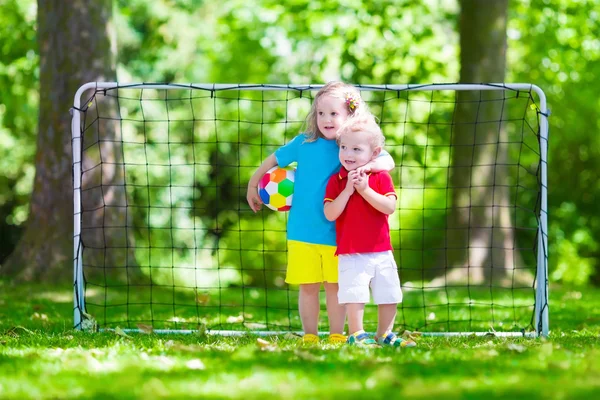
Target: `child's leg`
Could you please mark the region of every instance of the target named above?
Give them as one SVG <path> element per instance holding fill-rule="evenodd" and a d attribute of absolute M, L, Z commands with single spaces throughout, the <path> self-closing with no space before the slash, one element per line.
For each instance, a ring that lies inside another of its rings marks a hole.
<path fill-rule="evenodd" d="M 345 343 L 347 338 L 343 335 L 345 323 L 346 310 L 344 306 L 339 303 L 338 295 L 339 289 L 338 280 L 339 276 L 338 271 L 338 259 L 335 253 L 336 249 L 335 246 L 326 246 L 324 245 L 320 247 L 323 272 L 323 276 L 326 295 L 326 300 L 329 323 L 329 327 L 330 335 L 328 341 L 330 343 Z"/>
<path fill-rule="evenodd" d="M 338 298 L 340 303 L 345 304 L 348 317 L 348 331 L 349 335 L 347 341 L 348 345 L 364 347 L 378 347 L 377 343 L 364 332 L 363 322 L 365 306 L 370 299 L 369 284 L 372 278 L 372 274 L 367 264 L 362 262 L 361 254 L 339 255 L 339 287 Z"/>
<path fill-rule="evenodd" d="M 373 296 L 378 307 L 378 326 L 375 338 L 381 346 L 389 346 L 397 348 L 415 347 L 416 343 L 411 340 L 406 340 L 398 337 L 392 332 L 397 310 L 397 304 L 402 301 L 402 294 L 396 265 L 391 252 L 373 253 L 373 261 L 377 264 L 375 277 L 372 283 Z"/>
<path fill-rule="evenodd" d="M 363 321 L 365 305 L 370 299 L 369 283 L 372 276 L 365 263 L 363 263 L 360 254 L 339 255 L 339 281 L 338 300 L 340 304 L 345 304 L 348 317 L 348 330 L 349 336 L 363 330 Z"/>
<path fill-rule="evenodd" d="M 378 326 L 376 335 L 376 339 L 383 336 L 388 332 L 392 332 L 397 310 L 397 304 L 379 304 L 378 307 Z"/>
<path fill-rule="evenodd" d="M 402 293 L 396 264 L 391 250 L 386 252 L 372 253 L 371 260 L 375 267 L 375 276 L 371 285 L 374 300 L 378 307 L 378 325 L 376 338 L 379 338 L 392 331 L 397 311 L 397 306 L 402 300 Z"/>
<path fill-rule="evenodd" d="M 306 334 L 318 335 L 318 319 L 320 308 L 319 295 L 321 283 L 315 283 L 313 284 L 303 284 L 299 285 L 299 300 L 298 305 L 300 317 L 305 335 Z"/>
<path fill-rule="evenodd" d="M 320 308 L 319 295 L 321 284 L 323 277 L 321 262 L 321 257 L 318 245 L 298 241 L 288 240 L 288 265 L 286 273 L 286 284 L 299 284 L 299 294 L 298 307 L 303 329 L 306 334 L 304 340 L 309 339 L 309 343 L 318 341 L 317 335 L 318 331 L 318 320 Z"/>
<path fill-rule="evenodd" d="M 378 347 L 377 342 L 371 338 L 370 338 L 368 334 L 364 332 L 363 326 L 363 322 L 365 303 L 346 303 L 346 309 L 348 314 L 349 334 L 347 342 L 350 345 L 364 347 Z"/>
<path fill-rule="evenodd" d="M 326 293 L 326 300 L 330 329 L 330 334 L 343 334 L 346 315 L 346 309 L 344 305 L 340 305 L 338 301 L 338 284 L 325 282 L 324 284 Z"/>
<path fill-rule="evenodd" d="M 389 346 L 397 348 L 404 348 L 415 347 L 418 345 L 412 340 L 398 337 L 392 332 L 397 309 L 397 304 L 378 304 L 378 326 L 375 340 L 382 346 Z"/>
<path fill-rule="evenodd" d="M 349 334 L 353 334 L 363 330 L 363 321 L 364 315 L 365 303 L 346 303 L 346 310 L 348 317 Z"/>

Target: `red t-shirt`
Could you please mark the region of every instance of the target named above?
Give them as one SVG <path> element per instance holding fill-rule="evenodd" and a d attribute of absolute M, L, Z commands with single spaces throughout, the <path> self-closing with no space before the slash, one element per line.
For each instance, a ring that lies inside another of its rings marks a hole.
<path fill-rule="evenodd" d="M 388 219 L 388 215 L 377 210 L 366 201 L 356 190 L 351 196 L 344 210 L 336 221 L 336 240 L 337 246 L 336 255 L 343 254 L 378 252 L 392 250 Z M 343 166 L 339 172 L 330 177 L 326 190 L 324 202 L 333 202 L 346 187 L 348 172 Z M 392 179 L 388 172 L 369 173 L 369 186 L 379 194 L 396 196 Z"/>

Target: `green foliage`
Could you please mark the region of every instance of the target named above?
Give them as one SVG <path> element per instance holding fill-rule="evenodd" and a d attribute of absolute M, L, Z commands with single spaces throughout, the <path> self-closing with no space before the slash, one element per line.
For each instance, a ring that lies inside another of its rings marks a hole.
<path fill-rule="evenodd" d="M 130 218 L 135 226 L 136 258 L 140 266 L 161 268 L 163 272 L 153 272 L 152 277 L 158 282 L 173 285 L 173 268 L 185 276 L 180 282 L 208 282 L 194 275 L 194 269 L 239 269 L 246 271 L 233 282 L 254 285 L 272 285 L 280 280 L 285 267 L 285 216 L 268 211 L 255 215 L 248 210 L 245 199 L 247 180 L 265 156 L 297 134 L 311 102 L 309 97 L 293 90 L 271 91 L 229 90 L 166 90 L 120 88 L 118 101 L 123 137 L 123 156 Z M 403 280 L 424 280 L 440 272 L 431 268 L 439 265 L 445 235 L 450 155 L 451 120 L 455 105 L 454 92 L 391 92 L 364 93 L 389 136 L 386 146 L 399 165 L 392 173 L 399 188 L 400 211 L 392 218 L 393 242 L 398 251 Z M 505 112 L 506 124 L 508 149 L 506 181 L 513 190 L 506 201 L 519 207 L 514 213 L 515 226 L 535 235 L 536 169 L 539 161 L 535 131 L 522 129 L 523 113 L 530 112 L 536 118 L 524 91 L 520 97 L 505 98 Z M 104 120 L 92 120 L 84 133 L 84 158 L 89 166 L 101 164 L 100 144 L 95 141 L 95 133 Z M 89 115 L 107 107 L 101 91 L 93 100 Z M 521 248 L 533 251 L 533 238 L 525 236 L 518 241 Z M 233 281 L 220 277 L 220 287 Z M 525 266 L 535 265 L 530 254 Z M 529 121 L 534 130 L 537 121 Z"/>
<path fill-rule="evenodd" d="M 357 83 L 403 83 L 452 82 L 459 78 L 457 25 L 459 10 L 457 2 L 398 0 L 373 1 L 345 0 L 334 4 L 322 1 L 296 0 L 284 3 L 272 0 L 235 0 L 224 2 L 193 0 L 115 0 L 115 25 L 118 31 L 119 81 L 229 82 L 234 83 L 308 83 L 339 79 Z M 600 74 L 600 46 L 596 33 L 600 16 L 595 0 L 518 0 L 509 3 L 507 82 L 533 82 L 545 90 L 552 113 L 550 120 L 549 208 L 550 234 L 549 247 L 551 278 L 559 281 L 600 283 L 599 253 L 600 221 L 594 200 L 600 196 L 598 118 L 597 78 Z M 5 28 L 0 33 L 0 216 L 0 262 L 15 245 L 28 214 L 28 198 L 33 182 L 38 100 L 38 65 L 35 24 L 36 4 L 33 0 L 5 0 L 0 3 L 0 21 Z M 250 157 L 252 164 L 267 155 L 269 149 L 258 151 L 250 146 L 244 148 L 207 146 L 209 159 L 231 160 L 238 154 Z M 226 188 L 242 183 L 250 173 L 250 168 L 239 178 L 225 176 Z M 394 156 L 393 146 L 399 139 L 389 138 L 388 143 Z M 206 190 L 207 182 L 199 181 L 197 190 Z"/>
<path fill-rule="evenodd" d="M 298 0 L 284 5 L 274 0 L 232 0 L 218 5 L 214 2 L 197 2 L 197 7 L 191 10 L 187 2 L 156 1 L 150 8 L 145 0 L 117 0 L 121 14 L 118 18 L 120 63 L 125 76 L 151 81 L 250 83 L 316 83 L 339 78 L 356 83 L 371 83 L 440 82 L 455 81 L 458 75 L 457 44 L 458 38 L 454 28 L 457 6 L 451 3 L 442 5 L 432 2 L 398 1 L 345 1 L 342 5 L 320 1 Z"/>
<path fill-rule="evenodd" d="M 208 1 L 191 10 L 185 3 L 158 1 L 150 8 L 145 1 L 119 1 L 119 48 L 121 81 L 125 75 L 134 81 L 225 82 L 238 83 L 311 83 L 340 78 L 358 83 L 442 81 L 441 76 L 457 76 L 456 42 L 458 38 L 446 13 L 456 12 L 456 7 L 440 8 L 433 4 L 416 2 L 381 2 L 347 1 L 340 7 L 325 2 L 299 1 L 284 6 L 274 1 L 244 1 L 234 0 L 217 6 Z M 232 138 L 232 144 L 202 143 L 200 152 L 195 152 L 196 159 L 209 160 L 207 168 L 196 176 L 196 188 L 188 197 L 197 211 L 193 226 L 207 233 L 195 242 L 209 249 L 219 247 L 225 249 L 211 253 L 224 265 L 238 265 L 245 270 L 246 284 L 279 283 L 285 264 L 285 245 L 283 233 L 264 232 L 266 226 L 284 231 L 283 216 L 268 212 L 260 219 L 247 215 L 238 216 L 230 211 L 244 206 L 246 180 L 263 158 L 299 131 L 299 124 L 283 133 L 276 124 L 265 131 L 261 121 L 290 120 L 287 109 L 273 109 L 275 103 L 264 103 L 276 94 L 255 93 L 259 102 L 219 102 L 217 119 L 234 121 L 231 126 L 219 121 L 219 139 L 225 142 Z M 405 29 L 404 26 L 423 17 L 432 23 L 430 28 Z M 281 271 L 267 278 L 259 271 L 266 265 Z M 258 151 L 254 144 L 267 135 L 269 139 Z M 244 226 L 251 230 L 241 239 L 237 233 Z M 242 159 L 245 168 L 223 168 L 238 164 Z M 163 227 L 172 226 L 171 220 L 163 220 Z M 263 254 L 241 249 L 263 249 Z M 141 247 L 148 240 L 138 236 Z M 427 111 L 423 109 L 419 117 L 426 118 Z M 422 49 L 414 45 L 415 41 L 423 43 Z M 399 146 L 392 154 L 397 156 L 401 150 Z M 306 114 L 293 116 L 300 121 Z M 241 128 L 235 125 L 238 120 L 243 121 Z M 383 117 L 383 110 L 373 110 Z M 188 259 L 187 265 L 198 263 Z M 247 91 L 243 97 L 253 97 Z"/>
<path fill-rule="evenodd" d="M 563 223 L 560 225 L 555 223 L 551 225 L 551 237 L 556 238 L 551 248 L 556 259 L 556 267 L 552 269 L 551 278 L 555 281 L 560 281 L 574 285 L 584 285 L 588 283 L 591 275 L 595 272 L 598 264 L 598 258 L 589 256 L 598 252 L 598 242 L 588 224 L 585 217 L 578 215 L 577 206 L 571 202 L 566 202 L 561 205 L 560 209 L 556 210 L 555 218 Z"/>
<path fill-rule="evenodd" d="M 16 244 L 28 215 L 29 196 L 31 191 L 34 174 L 35 137 L 37 128 L 38 100 L 38 59 L 35 37 L 36 4 L 34 0 L 19 1 L 15 0 L 0 1 L 0 24 L 4 27 L 0 32 L 0 172 L 0 237 L 0 264 Z"/>
<path fill-rule="evenodd" d="M 508 31 L 509 43 L 507 81 L 533 82 L 545 91 L 551 113 L 550 120 L 549 163 L 549 214 L 550 230 L 549 247 L 551 276 L 553 280 L 584 284 L 590 277 L 596 284 L 600 282 L 599 258 L 600 218 L 596 201 L 600 196 L 600 137 L 597 133 L 600 125 L 597 77 L 600 73 L 600 41 L 597 34 L 600 21 L 600 11 L 595 0 L 586 0 L 575 2 L 567 0 L 520 0 L 511 3 Z"/>

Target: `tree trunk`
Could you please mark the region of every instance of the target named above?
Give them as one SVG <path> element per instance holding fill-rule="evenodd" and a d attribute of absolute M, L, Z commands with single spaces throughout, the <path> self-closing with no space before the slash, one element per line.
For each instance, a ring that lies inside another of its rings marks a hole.
<path fill-rule="evenodd" d="M 30 212 L 26 229 L 17 247 L 4 266 L 3 273 L 21 280 L 71 280 L 73 272 L 73 199 L 72 174 L 71 117 L 68 111 L 72 105 L 75 92 L 84 82 L 116 80 L 114 39 L 111 35 L 112 0 L 38 0 L 38 40 L 40 56 L 40 109 L 36 161 L 36 172 L 30 206 Z M 109 204 L 124 204 L 124 193 L 111 185 L 123 180 L 122 174 L 113 164 L 108 170 L 103 167 L 101 172 L 88 174 L 81 185 L 86 187 L 86 179 L 94 182 L 100 174 L 104 187 L 104 198 L 99 200 Z M 118 133 L 116 127 L 112 126 L 103 134 L 114 139 Z M 104 210 L 99 210 L 87 223 L 95 225 L 97 220 L 102 217 Z M 119 157 L 120 151 L 101 149 L 107 157 Z M 87 235 L 100 236 L 102 232 L 91 229 Z M 94 201 L 84 197 L 82 201 L 85 205 Z M 105 265 L 108 261 L 103 258 L 98 261 Z M 115 220 L 122 220 L 123 216 L 114 216 Z"/>
<path fill-rule="evenodd" d="M 505 94 L 501 91 L 460 91 L 457 95 L 457 104 L 453 123 L 450 187 L 452 192 L 452 207 L 448 219 L 446 266 L 454 269 L 444 276 L 436 280 L 448 282 L 468 282 L 472 284 L 481 284 L 505 278 L 508 270 L 513 271 L 519 257 L 518 251 L 514 250 L 514 232 L 510 215 L 506 165 L 508 147 L 505 129 L 502 125 L 504 108 L 501 100 Z M 460 83 L 496 83 L 504 81 L 506 62 L 506 33 L 508 0 L 485 1 L 481 0 L 461 0 L 460 38 L 461 58 Z"/>

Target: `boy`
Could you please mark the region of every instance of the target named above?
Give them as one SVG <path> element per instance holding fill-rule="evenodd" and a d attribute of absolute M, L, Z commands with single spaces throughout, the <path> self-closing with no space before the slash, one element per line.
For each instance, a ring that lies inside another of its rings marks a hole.
<path fill-rule="evenodd" d="M 327 187 L 324 202 L 324 212 L 327 219 L 336 223 L 339 282 L 338 300 L 340 304 L 345 304 L 348 318 L 349 336 L 346 343 L 369 347 L 373 346 L 412 347 L 416 346 L 415 342 L 397 337 L 392 331 L 398 303 L 402 302 L 402 294 L 396 265 L 393 255 L 389 231 L 388 216 L 394 212 L 397 199 L 391 177 L 388 172 L 360 172 L 356 170 L 378 156 L 383 146 L 384 138 L 381 130 L 372 115 L 350 121 L 338 130 L 339 156 L 342 166 L 339 172 L 330 177 Z M 378 327 L 374 340 L 363 329 L 364 306 L 370 299 L 369 286 L 372 290 L 374 302 L 378 305 Z"/>

